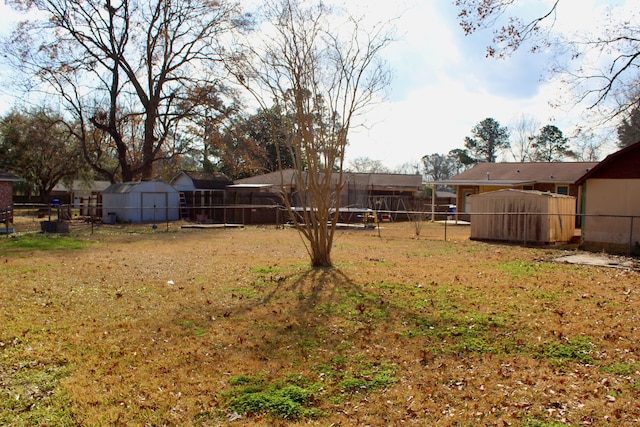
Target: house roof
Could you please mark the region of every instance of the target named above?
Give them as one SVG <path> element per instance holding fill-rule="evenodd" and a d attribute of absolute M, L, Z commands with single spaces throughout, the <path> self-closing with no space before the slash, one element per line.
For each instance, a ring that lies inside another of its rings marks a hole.
<path fill-rule="evenodd" d="M 23 179 L 9 172 L 7 172 L 0 170 L 0 181 L 12 181 L 10 182 L 19 181 L 23 181 Z"/>
<path fill-rule="evenodd" d="M 247 185 L 272 185 L 276 186 L 285 185 L 290 185 L 295 182 L 295 175 L 296 171 L 293 169 L 286 169 L 281 172 L 278 171 L 235 180 L 233 184 L 240 185 L 238 184 Z"/>
<path fill-rule="evenodd" d="M 470 195 L 471 198 L 492 199 L 492 198 L 497 199 L 513 197 L 511 198 L 520 198 L 524 197 L 535 198 L 570 199 L 574 199 L 573 196 L 559 194 L 555 193 L 532 190 L 505 189 L 494 191 L 477 194 Z"/>
<path fill-rule="evenodd" d="M 230 178 L 223 173 L 219 172 L 205 172 L 189 171 L 183 170 L 175 177 L 170 182 L 174 182 L 179 175 L 182 174 L 186 175 L 192 182 L 196 189 L 223 189 L 228 185 L 232 184 L 233 182 Z"/>
<path fill-rule="evenodd" d="M 640 179 L 640 141 L 609 155 L 596 166 L 582 176 L 577 183 L 582 184 L 588 179 L 598 178 L 603 179 Z"/>
<path fill-rule="evenodd" d="M 411 175 L 406 174 L 366 173 L 357 173 L 343 172 L 343 179 L 347 184 L 351 183 L 358 186 L 374 188 L 379 190 L 383 189 L 394 190 L 420 190 L 422 186 L 421 180 L 421 176 L 417 174 Z M 295 177 L 296 171 L 293 169 L 282 170 L 282 175 L 278 172 L 274 172 L 241 179 L 235 181 L 235 185 L 261 185 L 268 184 L 276 186 L 284 184 L 289 185 L 295 184 Z M 338 173 L 333 173 L 332 179 L 336 181 L 339 175 Z"/>
<path fill-rule="evenodd" d="M 539 183 L 574 183 L 581 177 L 596 166 L 598 162 L 547 162 L 525 163 L 479 163 L 472 168 L 448 180 L 437 182 L 437 184 L 454 185 L 467 185 L 504 186 L 523 185 Z"/>
<path fill-rule="evenodd" d="M 80 180 L 73 180 L 71 187 L 67 187 L 65 184 L 61 183 L 56 184 L 53 189 L 54 192 L 77 192 L 90 191 L 101 192 L 107 188 L 112 184 L 108 181 L 103 181 L 99 180 L 97 181 L 87 182 Z"/>

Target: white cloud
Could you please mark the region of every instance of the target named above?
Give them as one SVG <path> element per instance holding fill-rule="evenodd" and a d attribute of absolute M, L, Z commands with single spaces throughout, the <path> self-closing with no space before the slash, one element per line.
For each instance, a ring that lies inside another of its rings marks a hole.
<path fill-rule="evenodd" d="M 406 163 L 417 163 L 423 155 L 434 153 L 444 153 L 464 146 L 464 137 L 470 135 L 471 128 L 487 117 L 493 117 L 504 127 L 522 114 L 533 117 L 543 125 L 552 122 L 558 125 L 567 135 L 575 124 L 580 123 L 582 111 L 578 108 L 568 111 L 553 109 L 548 104 L 567 92 L 556 83 L 542 81 L 541 76 L 550 57 L 543 55 L 531 55 L 523 49 L 506 60 L 485 59 L 485 48 L 492 35 L 491 30 L 465 37 L 457 21 L 457 9 L 448 1 L 402 0 L 389 1 L 369 0 L 340 1 L 349 8 L 360 13 L 371 23 L 384 22 L 399 16 L 396 23 L 400 40 L 391 45 L 385 54 L 395 75 L 388 100 L 374 107 L 367 117 L 368 130 L 363 128 L 355 129 L 350 135 L 350 145 L 347 151 L 347 161 L 360 156 L 382 161 L 390 168 Z M 600 22 L 607 7 L 625 4 L 624 0 L 562 0 L 559 5 L 555 30 L 570 34 L 585 28 L 594 28 L 595 23 Z M 16 22 L 18 15 L 0 2 L 0 33 L 5 32 Z M 527 7 L 532 6 L 537 12 L 555 0 L 545 0 L 541 2 L 521 2 Z M 10 108 L 11 101 L 0 92 L 0 112 Z M 625 16 L 630 15 L 638 7 L 626 1 Z"/>
<path fill-rule="evenodd" d="M 424 2 L 416 1 L 399 23 L 407 36 L 392 47 L 388 58 L 396 73 L 390 100 L 376 107 L 369 117 L 373 127 L 367 131 L 359 129 L 351 134 L 347 158 L 366 157 L 382 161 L 389 167 L 418 162 L 422 156 L 436 152 L 444 154 L 455 148 L 464 148 L 464 136 L 469 136 L 472 127 L 487 117 L 493 117 L 503 126 L 509 125 L 520 115 L 530 116 L 541 124 L 554 123 L 568 136 L 576 125 L 584 121 L 582 109 L 576 107 L 566 111 L 550 107 L 550 103 L 557 101 L 559 95 L 567 96 L 567 89 L 555 82 L 543 81 L 542 77 L 550 57 L 546 54 L 530 54 L 524 49 L 503 60 L 485 58 L 485 48 L 491 37 L 491 31 L 466 37 L 457 24 L 455 7 L 437 2 Z M 572 33 L 602 19 L 603 8 L 621 3 L 592 0 L 562 0 L 554 30 Z"/>

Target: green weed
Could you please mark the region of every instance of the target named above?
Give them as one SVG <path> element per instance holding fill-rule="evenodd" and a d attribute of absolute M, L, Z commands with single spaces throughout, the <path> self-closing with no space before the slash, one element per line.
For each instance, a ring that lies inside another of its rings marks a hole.
<path fill-rule="evenodd" d="M 268 383 L 259 377 L 255 378 L 243 375 L 231 378 L 230 383 L 234 388 L 226 394 L 230 409 L 239 414 L 252 416 L 261 414 L 265 414 L 279 418 L 290 419 L 312 418 L 321 415 L 322 411 L 312 406 L 314 389 L 300 386 L 289 382 L 279 383 Z M 293 379 L 297 382 L 304 382 L 299 375 Z"/>
<path fill-rule="evenodd" d="M 577 337 L 567 341 L 566 343 L 551 343 L 544 345 L 538 350 L 537 355 L 560 363 L 566 360 L 579 361 L 577 362 L 589 363 L 593 360 L 591 353 L 595 347 L 588 337 Z"/>
<path fill-rule="evenodd" d="M 604 372 L 622 376 L 628 376 L 634 374 L 638 370 L 639 366 L 638 364 L 620 362 L 614 364 L 601 367 L 601 370 Z"/>
<path fill-rule="evenodd" d="M 537 418 L 526 417 L 523 421 L 522 427 L 569 427 L 569 424 L 562 423 L 558 422 L 552 422 L 554 421 L 549 422 L 537 419 Z"/>
<path fill-rule="evenodd" d="M 72 414 L 63 395 L 58 389 L 59 382 L 71 373 L 71 368 L 63 363 L 48 363 L 33 361 L 20 360 L 10 364 L 0 364 L 0 378 L 2 378 L 3 386 L 0 392 L 0 424 L 16 426 L 47 425 L 75 425 Z"/>
<path fill-rule="evenodd" d="M 524 279 L 534 277 L 543 272 L 548 271 L 553 267 L 544 264 L 524 261 L 525 260 L 519 260 L 517 261 L 510 261 L 500 264 L 495 267 L 498 270 L 508 273 L 515 279 Z"/>

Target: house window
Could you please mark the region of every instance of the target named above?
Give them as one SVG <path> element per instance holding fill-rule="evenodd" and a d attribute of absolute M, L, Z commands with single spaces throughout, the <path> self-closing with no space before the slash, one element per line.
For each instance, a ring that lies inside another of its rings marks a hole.
<path fill-rule="evenodd" d="M 569 186 L 563 185 L 558 185 L 556 188 L 556 193 L 559 194 L 565 195 L 569 195 Z"/>
<path fill-rule="evenodd" d="M 523 190 L 530 191 L 530 190 L 534 190 L 534 187 L 531 185 L 524 185 L 523 188 Z"/>

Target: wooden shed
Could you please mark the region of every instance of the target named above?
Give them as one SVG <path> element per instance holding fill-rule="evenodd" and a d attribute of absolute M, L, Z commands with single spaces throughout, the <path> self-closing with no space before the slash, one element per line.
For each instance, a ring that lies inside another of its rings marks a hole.
<path fill-rule="evenodd" d="M 180 203 L 178 191 L 171 185 L 163 182 L 149 181 L 132 182 L 113 184 L 102 191 L 103 209 L 103 222 L 108 223 L 120 222 L 131 223 L 151 223 L 178 220 Z"/>
<path fill-rule="evenodd" d="M 474 209 L 471 215 L 471 239 L 516 242 L 527 244 L 549 244 L 569 241 L 574 237 L 575 227 L 576 203 L 574 197 L 545 192 L 507 189 L 479 194 L 471 196 Z"/>

